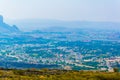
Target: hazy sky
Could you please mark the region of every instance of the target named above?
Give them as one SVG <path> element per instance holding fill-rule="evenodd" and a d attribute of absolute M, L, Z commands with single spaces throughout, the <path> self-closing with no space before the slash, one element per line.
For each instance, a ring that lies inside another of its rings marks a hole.
<path fill-rule="evenodd" d="M 65 20 L 69 20 L 73 21 L 73 20 L 96 21 L 105 21 L 120 22 L 120 0 L 0 0 L 0 14 L 4 16 L 5 18 L 10 19 L 37 19 L 50 19 Z"/>

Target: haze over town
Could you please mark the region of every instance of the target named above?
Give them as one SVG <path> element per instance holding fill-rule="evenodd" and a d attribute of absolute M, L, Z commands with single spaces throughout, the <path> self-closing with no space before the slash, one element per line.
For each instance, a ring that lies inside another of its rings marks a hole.
<path fill-rule="evenodd" d="M 58 25 L 63 24 L 67 22 L 70 21 L 68 24 L 72 22 L 75 24 L 77 24 L 73 22 L 77 21 L 79 23 L 76 27 L 80 27 L 78 26 L 80 22 L 80 21 L 101 22 L 112 22 L 119 23 L 120 21 L 120 9 L 119 11 L 120 5 L 120 0 L 56 0 L 33 0 L 1 0 L 0 3 L 0 14 L 4 16 L 6 22 L 7 22 L 12 25 L 13 24 L 19 25 L 17 26 L 24 31 L 26 31 L 38 29 L 42 27 L 49 27 L 45 25 L 47 24 L 53 27 L 58 26 L 60 27 L 61 25 Z M 53 24 L 59 24 L 54 26 Z M 115 27 L 113 24 L 111 25 Z M 62 25 L 63 27 L 64 26 L 66 25 Z M 72 27 L 75 26 L 74 24 Z"/>

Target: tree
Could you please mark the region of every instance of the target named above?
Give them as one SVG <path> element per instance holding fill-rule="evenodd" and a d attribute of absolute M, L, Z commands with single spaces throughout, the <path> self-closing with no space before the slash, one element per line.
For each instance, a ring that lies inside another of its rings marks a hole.
<path fill-rule="evenodd" d="M 114 72 L 119 72 L 119 70 L 116 66 L 114 69 L 113 67 Z"/>

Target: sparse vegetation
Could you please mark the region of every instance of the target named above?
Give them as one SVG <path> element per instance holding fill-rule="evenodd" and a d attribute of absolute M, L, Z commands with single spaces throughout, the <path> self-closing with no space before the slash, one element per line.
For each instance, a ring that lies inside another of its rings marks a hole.
<path fill-rule="evenodd" d="M 24 70 L 10 69 L 1 69 L 0 72 L 0 80 L 120 80 L 120 73 L 116 72 L 110 72 L 112 73 L 108 72 L 92 71 L 77 71 L 69 70 L 71 71 L 63 70 L 55 70 L 43 69 L 39 70 L 33 69 Z"/>

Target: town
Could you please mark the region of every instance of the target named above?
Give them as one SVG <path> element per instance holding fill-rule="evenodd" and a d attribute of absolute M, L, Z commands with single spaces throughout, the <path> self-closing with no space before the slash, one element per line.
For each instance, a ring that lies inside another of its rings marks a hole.
<path fill-rule="evenodd" d="M 120 33 L 116 31 L 101 31 L 91 30 L 93 31 L 83 29 L 78 32 L 41 32 L 39 31 L 27 32 L 19 34 L 20 35 L 17 34 L 13 36 L 5 36 L 3 37 L 1 33 L 0 38 L 0 62 L 4 64 L 1 65 L 1 67 L 18 68 L 25 68 L 25 66 L 21 66 L 23 65 L 26 64 L 31 68 L 41 68 L 40 65 L 46 65 L 47 65 L 47 68 L 65 69 L 72 70 L 95 70 L 112 71 L 114 67 L 119 67 L 120 65 L 120 37 Z M 15 67 L 16 62 L 18 64 L 20 63 L 23 64 L 18 66 L 17 64 Z M 31 66 L 28 64 L 32 64 L 34 66 Z M 13 64 L 11 64 L 7 62 L 11 62 Z M 36 67 L 36 65 L 39 65 L 39 66 Z M 54 65 L 52 66 L 49 65 Z"/>

